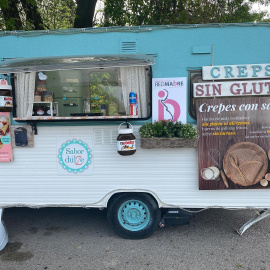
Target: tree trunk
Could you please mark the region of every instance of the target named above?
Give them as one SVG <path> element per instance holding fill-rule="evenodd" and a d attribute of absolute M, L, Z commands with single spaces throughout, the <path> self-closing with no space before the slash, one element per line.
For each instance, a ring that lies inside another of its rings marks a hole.
<path fill-rule="evenodd" d="M 28 21 L 32 23 L 34 28 L 34 30 L 44 30 L 45 28 L 40 14 L 38 10 L 37 5 L 36 3 L 32 3 L 27 0 L 20 0 L 21 3 L 26 15 L 26 21 Z"/>
<path fill-rule="evenodd" d="M 74 23 L 74 27 L 77 28 L 81 28 L 92 27 L 93 25 L 93 20 L 95 9 L 96 4 L 97 0 L 76 0 L 77 3 L 76 16 Z"/>

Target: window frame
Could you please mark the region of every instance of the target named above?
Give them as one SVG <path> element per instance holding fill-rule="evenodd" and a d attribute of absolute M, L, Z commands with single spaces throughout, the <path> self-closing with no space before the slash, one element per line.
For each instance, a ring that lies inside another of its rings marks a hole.
<path fill-rule="evenodd" d="M 197 76 L 197 80 L 200 79 L 202 80 L 202 69 L 196 68 L 198 69 L 190 70 L 188 72 L 189 87 L 188 85 L 189 92 L 188 97 L 189 95 L 188 107 L 188 111 L 190 116 L 195 120 L 197 120 L 196 109 L 196 100 L 194 99 L 193 88 L 193 83 L 197 83 L 197 81 L 193 80 L 195 76 L 196 78 Z"/>
<path fill-rule="evenodd" d="M 56 122 L 60 123 L 77 122 L 98 122 L 96 121 L 102 122 L 125 121 L 142 121 L 149 120 L 152 116 L 152 64 L 143 66 L 148 70 L 147 76 L 149 76 L 149 89 L 147 89 L 149 92 L 149 98 L 148 109 L 149 113 L 148 116 L 139 118 L 138 116 L 126 116 L 128 115 L 120 116 L 88 116 L 80 117 L 82 116 L 75 117 L 77 116 L 67 117 L 44 117 L 44 119 L 35 119 L 34 117 L 24 118 L 17 118 L 17 107 L 16 98 L 15 91 L 16 93 L 15 84 L 15 73 L 10 74 L 12 88 L 13 102 L 13 120 L 20 123 L 27 123 L 32 124 L 40 122 L 45 123 L 49 122 L 52 123 Z M 104 70 L 107 68 L 98 68 L 97 66 L 96 70 Z M 131 64 L 129 67 L 133 67 Z"/>

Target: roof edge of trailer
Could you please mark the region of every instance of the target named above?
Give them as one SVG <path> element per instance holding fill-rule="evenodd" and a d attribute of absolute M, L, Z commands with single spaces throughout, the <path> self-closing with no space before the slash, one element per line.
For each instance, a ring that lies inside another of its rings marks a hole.
<path fill-rule="evenodd" d="M 43 30 L 23 31 L 25 30 L 5 31 L 0 31 L 0 37 L 7 36 L 23 36 L 28 37 L 42 35 L 65 35 L 87 33 L 100 33 L 123 32 L 147 32 L 156 30 L 171 29 L 181 29 L 204 28 L 213 28 L 230 27 L 234 26 L 241 27 L 259 26 L 270 27 L 270 23 L 266 22 L 264 23 L 248 22 L 246 23 L 221 23 L 199 24 L 190 24 L 168 25 L 153 25 L 131 26 L 125 26 L 117 27 L 119 26 L 105 27 L 78 28 L 63 29 Z"/>
<path fill-rule="evenodd" d="M 84 55 L 62 56 L 43 57 L 23 58 L 16 58 L 7 60 L 0 62 L 0 74 L 15 73 L 36 72 L 41 70 L 44 71 L 62 70 L 77 69 L 110 68 L 120 67 L 141 66 L 147 66 L 155 64 L 155 55 L 145 54 L 140 54 L 132 55 L 128 54 L 124 55 L 116 55 L 112 54 L 110 55 Z"/>

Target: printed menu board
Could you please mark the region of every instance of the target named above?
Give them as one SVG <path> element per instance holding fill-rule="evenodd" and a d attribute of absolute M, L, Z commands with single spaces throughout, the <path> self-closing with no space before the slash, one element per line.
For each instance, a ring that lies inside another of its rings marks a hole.
<path fill-rule="evenodd" d="M 197 101 L 197 124 L 199 135 L 198 157 L 199 173 L 199 190 L 205 190 L 228 189 L 246 189 L 269 188 L 268 179 L 270 182 L 270 168 L 269 164 L 270 148 L 270 97 L 256 97 L 225 98 L 208 99 L 204 98 Z"/>
<path fill-rule="evenodd" d="M 13 160 L 12 151 L 11 141 L 10 130 L 10 113 L 8 112 L 0 112 L 0 162 L 9 162 Z"/>

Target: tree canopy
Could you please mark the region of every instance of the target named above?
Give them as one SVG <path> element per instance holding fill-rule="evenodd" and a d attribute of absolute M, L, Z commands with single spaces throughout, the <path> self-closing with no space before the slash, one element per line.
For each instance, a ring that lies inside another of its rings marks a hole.
<path fill-rule="evenodd" d="M 93 18 L 95 10 L 95 7 L 97 0 L 76 0 L 76 2 L 73 0 L 0 0 L 0 30 L 33 30 L 56 29 L 78 27 L 78 28 L 87 27 L 93 27 Z"/>
<path fill-rule="evenodd" d="M 106 0 L 104 12 L 105 13 L 104 26 L 144 25 L 181 24 L 192 24 L 215 23 L 229 23 L 262 21 L 265 14 L 264 12 L 256 12 L 252 11 L 252 4 L 259 1 L 252 0 L 248 1 L 242 0 L 125 0 Z"/>
<path fill-rule="evenodd" d="M 96 26 L 124 26 L 178 24 L 222 23 L 228 23 L 264 21 L 265 12 L 257 11 L 252 11 L 252 4 L 260 2 L 269 3 L 270 0 L 171 0 L 104 0 L 104 10 L 100 11 L 103 15 L 99 21 L 95 20 L 97 10 L 95 10 L 97 0 L 0 0 L 0 30 L 42 30 L 46 29 L 77 28 L 82 28 Z"/>

